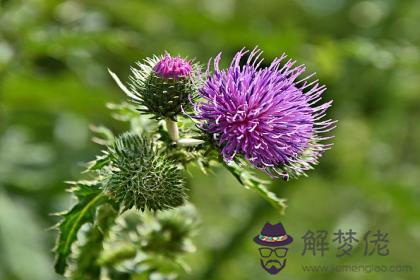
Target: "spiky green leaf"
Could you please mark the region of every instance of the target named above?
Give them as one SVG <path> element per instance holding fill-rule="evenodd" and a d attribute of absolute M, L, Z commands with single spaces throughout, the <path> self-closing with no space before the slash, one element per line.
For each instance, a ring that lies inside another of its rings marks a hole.
<path fill-rule="evenodd" d="M 99 182 L 96 180 L 81 180 L 77 181 L 66 181 L 66 183 L 70 185 L 70 187 L 67 191 L 73 194 L 80 200 L 90 195 L 98 192 L 99 190 L 99 186 L 98 188 Z"/>
<path fill-rule="evenodd" d="M 93 142 L 94 142 L 101 145 L 108 145 L 112 144 L 114 137 L 114 136 L 111 130 L 106 127 L 102 126 L 100 126 L 90 125 L 90 127 L 91 131 L 95 133 L 95 135 L 93 138 Z"/>
<path fill-rule="evenodd" d="M 102 155 L 96 157 L 96 159 L 88 163 L 88 166 L 85 172 L 87 172 L 101 169 L 102 168 L 108 164 L 109 164 L 110 160 L 110 156 L 109 155 L 105 150 Z"/>
<path fill-rule="evenodd" d="M 72 263 L 70 275 L 72 280 L 95 280 L 99 279 L 101 271 L 101 267 L 98 262 L 98 259 L 103 249 L 103 241 L 108 235 L 109 230 L 114 223 L 117 215 L 117 211 L 110 204 L 106 203 L 106 204 L 99 206 L 96 212 L 95 220 L 95 224 L 90 227 L 83 235 L 84 242 L 76 242 L 77 246 L 72 255 Z"/>
<path fill-rule="evenodd" d="M 244 187 L 255 191 L 262 197 L 266 200 L 273 206 L 282 214 L 284 214 L 286 207 L 287 209 L 286 199 L 280 198 L 274 193 L 267 188 L 268 182 L 259 178 L 244 168 L 233 162 L 229 163 L 230 164 L 224 163 L 225 166 L 235 177 Z"/>
<path fill-rule="evenodd" d="M 59 233 L 56 243 L 56 246 L 54 250 L 56 254 L 55 267 L 56 272 L 63 275 L 67 266 L 67 259 L 71 252 L 71 246 L 77 238 L 77 233 L 83 224 L 93 222 L 94 214 L 97 206 L 105 202 L 106 198 L 98 188 L 90 188 L 89 192 L 84 186 L 82 191 L 78 194 L 79 201 L 69 210 L 58 215 L 62 217 L 62 221 L 57 226 Z"/>

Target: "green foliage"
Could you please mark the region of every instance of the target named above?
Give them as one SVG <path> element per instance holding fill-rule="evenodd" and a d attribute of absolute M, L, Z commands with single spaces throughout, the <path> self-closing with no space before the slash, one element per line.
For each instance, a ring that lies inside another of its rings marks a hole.
<path fill-rule="evenodd" d="M 88 164 L 85 175 L 95 179 L 88 180 L 70 181 L 69 191 L 77 198 L 77 202 L 70 210 L 57 214 L 63 219 L 56 227 L 60 231 L 55 249 L 56 255 L 56 271 L 61 274 L 67 273 L 73 279 L 96 279 L 109 270 L 113 269 L 113 260 L 123 258 L 134 257 L 137 251 L 133 251 L 131 247 L 122 247 L 111 253 L 102 255 L 102 249 L 104 242 L 115 219 L 117 209 L 123 212 L 133 207 L 144 211 L 148 209 L 153 211 L 162 210 L 179 206 L 184 202 L 186 195 L 186 186 L 179 167 L 174 156 L 169 157 L 168 150 L 161 148 L 168 145 L 162 137 L 158 145 L 151 140 L 134 132 L 123 134 L 116 139 L 108 128 L 93 125 L 92 129 L 96 134 L 94 141 L 106 147 L 99 156 Z M 151 136 L 154 132 L 144 130 L 148 123 L 135 121 L 134 118 L 140 119 L 137 112 L 128 104 L 110 106 L 118 112 L 113 115 L 121 120 L 130 122 L 131 130 Z M 190 234 L 186 227 L 185 231 L 173 231 L 177 238 L 181 239 Z M 110 275 L 121 278 L 125 276 L 117 271 L 112 271 Z M 162 217 L 162 224 L 169 227 L 173 225 Z M 174 256 L 180 252 L 173 250 Z M 156 235 L 161 234 L 158 229 Z"/>
<path fill-rule="evenodd" d="M 179 206 L 183 203 L 186 197 L 186 186 L 182 176 L 181 171 L 174 162 L 168 160 L 168 158 L 163 152 L 159 152 L 154 146 L 152 142 L 145 138 L 134 134 L 128 134 L 126 133 L 116 139 L 115 143 L 109 151 L 111 162 L 109 170 L 110 173 L 104 183 L 104 189 L 105 193 L 117 202 L 124 211 L 133 207 L 144 211 L 145 209 L 156 210 L 163 210 Z"/>
<path fill-rule="evenodd" d="M 245 188 L 253 190 L 270 203 L 280 214 L 284 214 L 287 206 L 286 203 L 286 199 L 279 198 L 276 194 L 268 190 L 269 181 L 263 180 L 254 175 L 253 173 L 246 169 L 244 165 L 240 166 L 234 162 L 224 165 Z"/>
<path fill-rule="evenodd" d="M 95 227 L 91 227 L 87 232 L 82 235 L 84 239 L 86 239 L 84 244 L 77 247 L 77 250 L 75 254 L 78 254 L 75 263 L 72 265 L 70 265 L 70 273 L 68 273 L 73 280 L 91 280 L 100 279 L 100 266 L 95 263 L 102 249 L 103 236 L 101 232 Z"/>
<path fill-rule="evenodd" d="M 148 211 L 142 212 L 130 210 L 121 215 L 117 220 L 104 244 L 104 249 L 99 260 L 102 265 L 108 267 L 108 273 L 113 274 L 115 269 L 121 273 L 130 275 L 132 280 L 141 275 L 145 276 L 158 275 L 165 276 L 174 275 L 187 268 L 180 257 L 186 253 L 193 252 L 195 249 L 191 239 L 197 227 L 197 215 L 195 209 L 191 204 L 188 204 L 170 211 L 166 211 L 154 213 Z M 147 277 L 143 279 L 151 279 Z"/>
<path fill-rule="evenodd" d="M 62 221 L 56 226 L 59 231 L 55 249 L 54 250 L 56 254 L 55 269 L 57 273 L 64 274 L 67 264 L 67 258 L 71 252 L 71 246 L 77 239 L 77 234 L 82 225 L 86 223 L 93 223 L 96 209 L 97 206 L 105 202 L 107 200 L 99 188 L 90 187 L 80 184 L 82 185 L 76 187 L 75 191 L 78 201 L 70 210 L 56 214 L 62 217 Z"/>
<path fill-rule="evenodd" d="M 94 224 L 92 224 L 86 229 L 80 233 L 82 236 L 76 244 L 76 249 L 73 250 L 70 262 L 70 277 L 74 280 L 94 280 L 100 278 L 101 268 L 98 262 L 98 259 L 103 249 L 103 244 L 104 238 L 108 236 L 108 233 L 112 225 L 114 224 L 117 213 L 110 204 L 106 204 L 99 206 L 97 210 Z"/>
<path fill-rule="evenodd" d="M 205 142 L 199 145 L 183 147 L 179 145 L 174 145 L 168 133 L 163 125 L 159 126 L 155 135 L 162 150 L 164 150 L 169 158 L 170 159 L 179 162 L 186 169 L 192 166 L 198 166 L 204 174 L 207 174 L 211 167 L 220 166 L 219 156 L 218 152 L 208 140 L 207 136 L 202 134 L 196 129 L 194 129 L 194 124 L 190 118 L 179 118 L 177 124 L 179 126 L 181 135 L 183 135 L 184 139 L 190 139 L 190 138 L 203 140 Z"/>

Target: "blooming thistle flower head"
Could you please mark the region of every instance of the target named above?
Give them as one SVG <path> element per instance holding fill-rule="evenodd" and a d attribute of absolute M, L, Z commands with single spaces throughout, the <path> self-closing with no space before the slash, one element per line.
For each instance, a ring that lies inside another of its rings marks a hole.
<path fill-rule="evenodd" d="M 274 177 L 281 176 L 285 179 L 303 174 L 313 166 L 321 155 L 330 145 L 321 142 L 330 138 L 320 135 L 333 129 L 335 122 L 331 120 L 322 120 L 332 101 L 316 105 L 327 87 L 316 82 L 307 82 L 311 75 L 298 81 L 299 76 L 305 72 L 305 65 L 294 66 L 296 62 L 290 59 L 284 64 L 280 63 L 285 59 L 285 55 L 275 59 L 268 68 L 259 68 L 262 61 L 259 58 L 262 52 L 258 49 L 254 49 L 242 67 L 240 63 L 247 51 L 242 50 L 237 53 L 228 69 L 224 70 L 219 69 L 220 53 L 214 60 L 214 74 L 209 74 L 210 62 L 207 71 L 208 78 L 204 86 L 199 89 L 199 96 L 203 99 L 195 104 L 195 116 L 199 121 L 199 127 L 212 136 L 215 143 L 226 161 L 238 160 L 244 158 L 257 168 L 262 170 Z"/>
<path fill-rule="evenodd" d="M 176 79 L 182 77 L 188 77 L 192 71 L 192 67 L 190 62 L 178 56 L 176 57 L 172 57 L 167 53 L 153 68 L 153 69 L 157 75 L 163 78 L 171 78 Z"/>
<path fill-rule="evenodd" d="M 172 57 L 168 53 L 162 56 L 154 56 L 136 64 L 136 67 L 131 67 L 130 84 L 128 89 L 116 78 L 115 74 L 111 73 L 119 85 L 132 101 L 140 106 L 139 110 L 147 114 L 151 114 L 155 119 L 163 119 L 167 118 L 175 120 L 177 115 L 181 114 L 183 109 L 187 109 L 191 107 L 191 101 L 197 94 L 199 84 L 201 80 L 200 69 L 200 65 L 189 60 L 179 57 Z"/>

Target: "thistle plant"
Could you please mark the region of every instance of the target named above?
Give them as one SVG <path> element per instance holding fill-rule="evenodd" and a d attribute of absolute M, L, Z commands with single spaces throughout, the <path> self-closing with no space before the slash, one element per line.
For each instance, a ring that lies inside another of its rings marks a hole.
<path fill-rule="evenodd" d="M 223 166 L 246 188 L 256 191 L 282 214 L 286 206 L 285 199 L 277 197 L 268 187 L 270 180 L 264 180 L 257 174 L 259 169 L 274 178 L 279 177 L 287 179 L 303 175 L 316 164 L 324 151 L 332 145 L 324 142 L 332 137 L 326 134 L 335 127 L 335 121 L 323 118 L 332 102 L 319 103 L 326 88 L 317 81 L 309 81 L 313 75 L 299 78 L 305 71 L 304 65 L 294 67 L 295 61 L 289 60 L 284 63 L 285 55 L 275 59 L 268 67 L 261 67 L 261 50 L 255 49 L 251 52 L 240 50 L 227 69 L 219 69 L 220 54 L 215 57 L 213 72 L 211 59 L 204 74 L 200 72 L 200 64 L 179 56 L 163 55 L 146 59 L 132 67 L 128 84 L 123 83 L 114 72 L 109 71 L 116 83 L 127 96 L 128 102 L 108 105 L 114 118 L 129 123 L 130 129 L 117 137 L 106 127 L 91 127 L 95 134 L 94 141 L 104 147 L 101 154 L 86 167 L 83 180 L 71 182 L 69 190 L 78 200 L 70 210 L 57 214 L 63 218 L 56 227 L 59 231 L 56 247 L 56 271 L 73 279 L 147 279 L 157 275 L 164 279 L 175 279 L 179 270 L 186 267 L 181 256 L 193 250 L 191 239 L 196 228 L 196 217 L 194 208 L 188 201 L 189 188 L 186 183 L 186 169 L 191 165 L 198 165 L 204 173 L 216 166 Z"/>

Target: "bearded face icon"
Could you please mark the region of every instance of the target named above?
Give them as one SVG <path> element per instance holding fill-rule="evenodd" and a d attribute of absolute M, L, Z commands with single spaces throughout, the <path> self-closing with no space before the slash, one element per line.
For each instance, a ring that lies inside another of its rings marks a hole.
<path fill-rule="evenodd" d="M 269 273 L 274 275 L 278 273 L 285 267 L 286 263 L 286 258 L 288 250 L 285 246 L 291 243 L 293 240 L 292 236 L 288 235 L 285 230 L 281 223 L 273 225 L 269 223 L 266 223 L 261 231 L 262 232 L 253 239 L 257 244 L 261 246 L 259 249 L 260 257 L 260 263 L 263 269 Z"/>
<path fill-rule="evenodd" d="M 274 249 L 266 247 L 261 247 L 260 249 L 259 247 L 260 257 L 260 263 L 263 268 L 264 269 L 269 273 L 274 275 L 281 271 L 284 267 L 286 263 L 287 248 L 276 248 Z M 274 253 L 275 255 L 272 254 Z"/>

